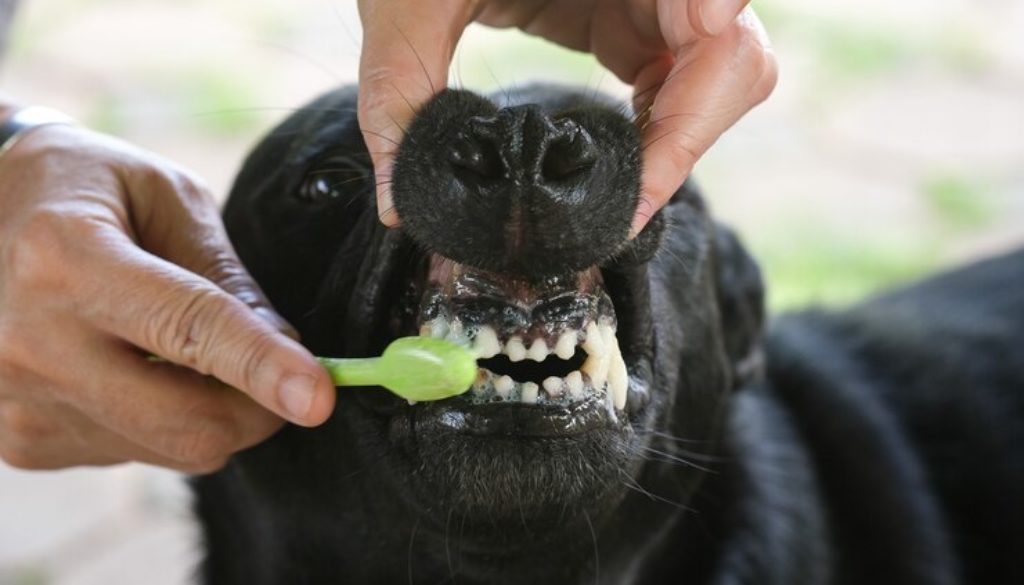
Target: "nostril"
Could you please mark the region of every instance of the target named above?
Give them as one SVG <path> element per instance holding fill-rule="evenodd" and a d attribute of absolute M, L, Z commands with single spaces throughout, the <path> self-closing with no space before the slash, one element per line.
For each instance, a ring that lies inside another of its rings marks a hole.
<path fill-rule="evenodd" d="M 456 172 L 462 174 L 470 173 L 478 178 L 489 179 L 499 178 L 501 173 L 501 167 L 499 155 L 496 148 L 490 141 L 461 134 L 455 140 L 448 153 L 448 161 Z"/>
<path fill-rule="evenodd" d="M 584 129 L 577 127 L 570 132 L 553 140 L 548 146 L 544 156 L 541 168 L 543 178 L 547 181 L 563 181 L 585 172 L 592 167 L 596 160 L 597 152 L 592 139 Z"/>

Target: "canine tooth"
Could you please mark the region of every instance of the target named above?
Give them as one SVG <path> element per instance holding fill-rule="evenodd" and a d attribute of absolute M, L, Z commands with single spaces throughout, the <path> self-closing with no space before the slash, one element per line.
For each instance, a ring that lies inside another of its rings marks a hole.
<path fill-rule="evenodd" d="M 496 393 L 504 399 L 508 398 L 514 386 L 514 381 L 509 375 L 503 375 L 495 379 L 493 383 Z"/>
<path fill-rule="evenodd" d="M 615 335 L 615 330 L 611 325 L 602 323 L 603 324 L 598 325 L 598 330 L 600 331 L 602 342 L 606 352 L 617 350 L 617 339 Z"/>
<path fill-rule="evenodd" d="M 528 352 L 528 357 L 534 361 L 541 362 L 548 356 L 548 348 L 545 340 L 541 338 L 534 340 L 534 341 Z"/>
<path fill-rule="evenodd" d="M 527 382 L 522 384 L 521 391 L 521 401 L 524 403 L 536 403 L 538 398 L 539 386 L 533 382 Z"/>
<path fill-rule="evenodd" d="M 603 387 L 607 378 L 609 364 L 609 360 L 608 356 L 598 356 L 590 355 L 581 368 L 582 372 L 588 375 L 595 390 L 601 390 Z"/>
<path fill-rule="evenodd" d="M 562 394 L 563 379 L 556 376 L 551 376 L 543 380 L 543 387 L 550 397 L 555 398 Z"/>
<path fill-rule="evenodd" d="M 560 359 L 567 360 L 571 358 L 574 354 L 577 343 L 577 334 L 575 330 L 567 330 L 560 335 L 555 347 L 554 352 Z"/>
<path fill-rule="evenodd" d="M 582 396 L 584 384 L 580 370 L 576 370 L 571 372 L 565 377 L 565 381 L 570 397 L 574 398 L 578 398 Z"/>
<path fill-rule="evenodd" d="M 474 350 L 479 357 L 484 359 L 493 357 L 500 352 L 501 346 L 494 329 L 488 326 L 482 326 L 477 333 L 474 342 Z"/>
<path fill-rule="evenodd" d="M 521 339 L 517 336 L 513 336 L 506 344 L 504 350 L 505 354 L 509 357 L 510 361 L 515 362 L 524 360 L 527 356 L 527 351 Z"/>
<path fill-rule="evenodd" d="M 611 359 L 609 367 L 608 380 L 609 391 L 613 399 L 614 407 L 618 410 L 622 410 L 625 406 L 628 388 L 628 375 L 626 367 L 616 340 L 611 351 Z"/>
<path fill-rule="evenodd" d="M 590 356 L 603 356 L 606 350 L 601 333 L 594 322 L 590 322 L 585 329 L 585 338 L 583 343 L 583 347 Z"/>

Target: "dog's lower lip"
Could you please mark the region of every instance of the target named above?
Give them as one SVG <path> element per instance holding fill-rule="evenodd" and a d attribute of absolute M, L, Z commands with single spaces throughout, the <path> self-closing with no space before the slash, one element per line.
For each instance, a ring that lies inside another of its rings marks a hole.
<path fill-rule="evenodd" d="M 595 398 L 563 406 L 541 406 L 518 404 L 493 404 L 475 405 L 455 400 L 451 400 L 419 405 L 410 410 L 409 422 L 415 427 L 415 432 L 441 432 L 493 437 L 538 438 L 571 437 L 602 428 L 613 428 L 622 425 L 608 411 L 603 401 Z"/>

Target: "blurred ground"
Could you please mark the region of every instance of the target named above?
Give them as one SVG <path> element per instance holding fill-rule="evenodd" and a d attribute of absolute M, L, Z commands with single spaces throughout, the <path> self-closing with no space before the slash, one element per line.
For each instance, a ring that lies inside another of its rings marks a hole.
<path fill-rule="evenodd" d="M 783 71 L 775 96 L 726 135 L 698 166 L 697 173 L 719 217 L 737 228 L 764 266 L 774 310 L 818 302 L 837 305 L 931 270 L 1024 243 L 1024 28 L 1024 4 L 1013 0 L 863 0 L 854 4 L 808 0 L 754 0 L 774 40 Z M 222 197 L 245 151 L 275 121 L 322 90 L 354 79 L 360 36 L 353 1 L 334 0 L 298 3 L 266 0 L 26 0 L 2 77 L 2 90 L 25 101 L 62 108 L 88 124 L 161 153 L 200 173 Z M 0 466 L 0 584 L 186 583 L 196 557 L 197 539 L 187 514 L 187 493 L 176 475 L 138 466 L 27 475 Z M 580 83 L 618 93 L 626 91 L 587 57 L 551 48 L 517 33 L 473 29 L 460 46 L 452 82 L 476 89 L 505 88 L 540 78 Z"/>

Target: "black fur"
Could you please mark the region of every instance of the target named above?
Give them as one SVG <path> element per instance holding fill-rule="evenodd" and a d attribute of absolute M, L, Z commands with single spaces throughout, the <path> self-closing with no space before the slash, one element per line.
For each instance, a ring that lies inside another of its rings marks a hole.
<path fill-rule="evenodd" d="M 732 233 L 712 221 L 692 183 L 684 186 L 648 230 L 629 244 L 624 237 L 637 199 L 638 139 L 628 120 L 604 99 L 557 87 L 534 87 L 490 99 L 448 91 L 426 106 L 409 129 L 396 163 L 393 192 L 405 228 L 388 232 L 376 220 L 370 162 L 356 125 L 354 88 L 331 92 L 287 120 L 261 142 L 243 167 L 224 214 L 229 232 L 247 266 L 311 350 L 320 355 L 371 355 L 414 327 L 428 250 L 469 265 L 539 284 L 597 264 L 619 320 L 618 338 L 632 378 L 624 419 L 579 435 L 464 434 L 437 423 L 447 403 L 410 406 L 381 391 L 342 390 L 334 416 L 320 429 L 286 428 L 267 442 L 235 456 L 224 471 L 194 480 L 208 554 L 201 571 L 205 582 L 216 584 L 386 583 L 993 584 L 1024 583 L 1024 251 L 937 277 L 843 312 L 814 311 L 779 318 L 763 333 L 763 292 L 758 269 Z M 509 407 L 511 428 L 533 428 L 536 409 Z"/>

